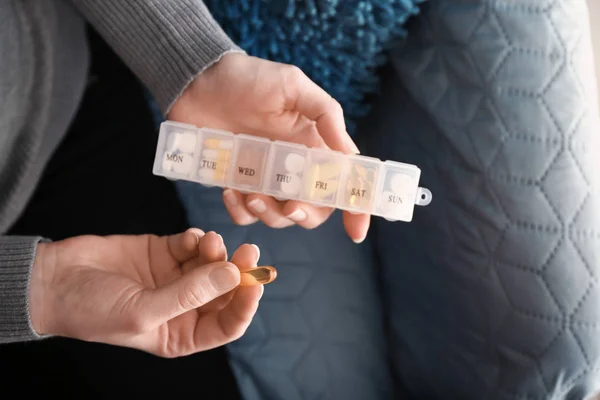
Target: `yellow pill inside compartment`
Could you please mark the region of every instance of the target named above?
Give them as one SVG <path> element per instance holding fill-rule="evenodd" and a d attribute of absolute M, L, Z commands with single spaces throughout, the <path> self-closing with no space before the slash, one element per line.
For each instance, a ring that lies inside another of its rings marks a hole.
<path fill-rule="evenodd" d="M 233 147 L 233 141 L 229 139 L 223 140 L 224 139 L 212 138 L 208 138 L 203 141 L 203 148 L 208 149 L 227 149 L 231 150 Z"/>
<path fill-rule="evenodd" d="M 226 161 L 230 159 L 232 154 L 232 150 L 214 149 L 204 149 L 201 154 L 202 158 L 207 160 L 220 161 Z"/>
<path fill-rule="evenodd" d="M 307 183 L 309 185 L 307 188 L 307 197 L 311 200 L 322 200 L 329 201 L 337 193 L 339 186 L 339 180 L 341 172 L 341 166 L 337 163 L 331 162 L 333 163 L 313 164 L 310 168 Z"/>
<path fill-rule="evenodd" d="M 207 180 L 218 181 L 224 181 L 227 177 L 229 169 L 229 163 L 225 160 L 220 160 L 204 159 L 203 157 L 200 161 L 198 172 L 198 176 L 203 179 Z"/>
<path fill-rule="evenodd" d="M 369 210 L 373 201 L 376 182 L 376 168 L 372 167 L 367 167 L 360 163 L 353 163 L 350 167 L 344 190 L 344 195 L 342 201 L 345 205 L 353 208 Z"/>

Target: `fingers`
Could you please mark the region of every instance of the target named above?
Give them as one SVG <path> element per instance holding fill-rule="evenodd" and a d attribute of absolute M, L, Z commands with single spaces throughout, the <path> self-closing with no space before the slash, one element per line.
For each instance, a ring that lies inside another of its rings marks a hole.
<path fill-rule="evenodd" d="M 344 152 L 351 153 L 359 153 L 358 149 L 346 131 L 345 121 L 341 105 L 320 87 L 309 78 L 298 68 L 294 66 L 290 66 L 287 71 L 285 76 L 286 96 L 286 109 L 293 110 L 298 112 L 316 123 L 316 127 L 326 143 L 330 148 Z"/>
<path fill-rule="evenodd" d="M 211 346 L 219 346 L 237 339 L 244 333 L 250 324 L 258 308 L 259 301 L 262 296 L 264 289 L 262 285 L 249 287 L 238 287 L 230 302 L 221 310 L 207 314 L 201 318 L 196 329 L 194 340 L 200 346 L 211 342 Z M 245 271 L 256 267 L 260 254 L 258 246 L 246 244 L 239 247 L 230 260 L 242 271 Z"/>
<path fill-rule="evenodd" d="M 230 189 L 226 189 L 223 193 L 223 200 L 226 208 L 234 223 L 238 225 L 244 226 L 249 225 L 258 221 L 258 218 L 247 209 L 244 203 L 244 196 L 237 191 Z"/>
<path fill-rule="evenodd" d="M 191 269 L 207 264 L 220 261 L 227 261 L 227 251 L 222 236 L 212 231 L 202 236 L 198 242 L 196 248 L 197 256 L 183 263 L 182 268 L 183 273 L 187 273 Z"/>
<path fill-rule="evenodd" d="M 206 314 L 199 321 L 194 333 L 194 341 L 197 351 L 209 349 L 224 345 L 238 339 L 246 332 L 256 313 L 263 290 L 263 285 L 258 286 L 239 288 L 236 292 L 232 300 L 224 309 Z"/>
<path fill-rule="evenodd" d="M 334 210 L 328 207 L 319 207 L 313 206 L 297 201 L 289 201 L 283 208 L 282 213 L 289 219 L 300 226 L 306 229 L 313 229 L 321 225 L 330 217 Z"/>
<path fill-rule="evenodd" d="M 198 257 L 185 263 L 182 267 L 183 273 L 187 273 L 192 269 L 204 266 L 206 264 L 221 261 L 227 261 L 227 251 L 222 236 L 212 231 L 206 234 L 199 242 L 198 247 Z M 213 310 L 218 310 L 224 307 L 229 301 L 233 294 L 231 292 L 218 297 L 202 306 L 199 310 L 203 312 L 207 312 Z"/>
<path fill-rule="evenodd" d="M 198 243 L 205 234 L 202 230 L 195 228 L 190 228 L 184 232 L 177 234 L 168 236 L 167 241 L 168 249 L 171 255 L 178 263 L 182 263 L 198 255 Z"/>
<path fill-rule="evenodd" d="M 192 269 L 186 274 L 164 286 L 154 289 L 148 289 L 141 292 L 136 300 L 135 311 L 147 316 L 144 321 L 148 324 L 144 329 L 152 329 L 186 312 L 202 306 L 237 287 L 240 282 L 240 271 L 234 264 L 226 262 L 216 262 Z"/>
<path fill-rule="evenodd" d="M 206 234 L 198 243 L 198 253 L 197 264 L 202 265 L 220 261 L 227 261 L 227 251 L 222 236 L 213 231 Z"/>
<path fill-rule="evenodd" d="M 343 216 L 343 221 L 346 231 L 350 237 L 355 243 L 359 243 L 363 242 L 367 235 L 370 224 L 370 215 L 362 214 L 354 214 L 344 211 Z"/>
<path fill-rule="evenodd" d="M 255 222 L 259 220 L 269 227 L 276 228 L 285 228 L 293 225 L 294 223 L 288 219 L 282 214 L 280 206 L 276 200 L 270 197 L 256 194 L 253 194 L 246 197 L 241 195 L 240 193 L 231 189 L 226 189 L 223 194 L 225 205 L 234 223 L 244 226 Z"/>
<path fill-rule="evenodd" d="M 288 227 L 294 225 L 294 222 L 287 218 L 283 213 L 280 203 L 273 198 L 268 196 L 256 194 L 247 195 L 246 203 L 248 210 L 262 222 L 269 227 L 279 229 Z"/>
<path fill-rule="evenodd" d="M 230 261 L 237 266 L 242 272 L 256 267 L 260 253 L 259 249 L 256 245 L 244 244 L 235 251 Z M 204 313 L 220 310 L 227 306 L 236 292 L 231 292 L 219 297 L 202 307 L 200 311 Z"/>
<path fill-rule="evenodd" d="M 238 287 L 235 292 L 234 296 L 224 309 L 219 314 L 220 326 L 226 335 L 236 331 L 237 327 L 244 326 L 244 330 L 257 309 L 259 301 L 264 291 L 264 287 L 260 285 L 252 287 Z M 232 257 L 231 261 L 238 267 L 241 272 L 256 268 L 260 255 L 260 251 L 257 245 L 245 244 L 238 248 Z"/>
<path fill-rule="evenodd" d="M 296 224 L 306 229 L 312 229 L 318 227 L 328 219 L 333 212 L 333 208 L 323 207 L 318 207 L 296 201 L 279 202 L 273 198 L 268 196 L 257 194 L 249 194 L 245 199 L 238 193 L 230 189 L 224 190 L 231 193 L 224 194 L 224 199 L 228 196 L 237 196 L 237 201 L 235 207 L 230 203 L 226 206 L 235 224 L 245 225 L 245 221 L 254 221 L 259 220 L 267 226 L 278 229 L 289 227 Z"/>
<path fill-rule="evenodd" d="M 314 229 L 323 224 L 333 213 L 334 209 L 329 207 L 318 207 L 297 201 L 289 201 L 281 203 L 270 197 L 251 193 L 246 199 L 246 205 L 240 200 L 234 209 L 227 208 L 235 224 L 245 225 L 242 221 L 254 221 L 259 220 L 271 228 L 285 228 L 296 224 L 306 229 Z M 367 235 L 370 224 L 370 215 L 354 214 L 344 211 L 343 220 L 346 231 L 351 239 L 356 243 L 362 243 Z"/>
<path fill-rule="evenodd" d="M 237 266 L 242 272 L 256 267 L 260 256 L 260 251 L 257 245 L 250 244 L 244 244 L 237 249 L 231 258 L 231 262 Z"/>

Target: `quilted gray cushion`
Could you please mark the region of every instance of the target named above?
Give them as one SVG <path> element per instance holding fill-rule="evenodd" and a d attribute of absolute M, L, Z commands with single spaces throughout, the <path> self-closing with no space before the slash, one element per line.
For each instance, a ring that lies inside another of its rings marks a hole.
<path fill-rule="evenodd" d="M 380 256 L 391 327 L 388 340 L 393 357 L 395 377 L 410 398 L 513 399 L 582 399 L 599 389 L 600 343 L 600 199 L 599 124 L 597 118 L 586 5 L 584 0 L 432 0 L 424 4 L 421 17 L 414 21 L 406 45 L 393 54 L 393 68 L 385 77 L 384 92 L 375 113 L 365 127 L 370 155 L 415 163 L 423 168 L 422 183 L 433 191 L 434 200 L 428 208 L 417 209 L 412 224 L 394 224 L 377 219 L 372 232 Z"/>

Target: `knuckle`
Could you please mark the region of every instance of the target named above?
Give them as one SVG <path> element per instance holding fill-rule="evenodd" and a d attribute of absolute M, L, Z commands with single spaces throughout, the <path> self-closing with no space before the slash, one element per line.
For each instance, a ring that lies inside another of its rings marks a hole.
<path fill-rule="evenodd" d="M 207 290 L 203 286 L 195 282 L 191 282 L 186 284 L 182 290 L 178 294 L 178 303 L 181 308 L 185 310 L 190 310 L 199 307 L 207 302 L 210 296 Z"/>
<path fill-rule="evenodd" d="M 236 214 L 230 213 L 230 216 L 234 224 L 239 225 L 244 225 L 247 220 L 248 219 Z"/>
<path fill-rule="evenodd" d="M 284 74 L 287 86 L 288 85 L 295 85 L 299 84 L 304 77 L 304 73 L 298 66 L 294 65 L 286 65 Z"/>
<path fill-rule="evenodd" d="M 330 97 L 331 106 L 332 110 L 336 113 L 343 114 L 343 109 L 342 105 L 335 99 L 336 98 Z"/>
<path fill-rule="evenodd" d="M 244 326 L 239 328 L 232 337 L 231 341 L 235 341 L 243 337 L 247 330 L 247 327 Z"/>
<path fill-rule="evenodd" d="M 173 359 L 190 354 L 191 353 L 185 343 L 184 343 L 176 336 L 178 335 L 174 335 L 169 338 L 169 340 L 163 344 L 160 348 L 157 355 L 163 358 L 168 359 Z"/>
<path fill-rule="evenodd" d="M 242 218 L 240 219 L 238 223 L 237 221 L 237 225 L 244 226 L 252 225 L 258 221 L 258 218 L 252 216 L 248 216 L 244 218 Z"/>
<path fill-rule="evenodd" d="M 221 331 L 224 335 L 226 337 L 226 341 L 231 342 L 240 339 L 246 332 L 250 324 L 251 319 L 245 318 L 240 318 L 239 315 L 234 323 L 226 323 L 219 319 L 217 320 Z"/>
<path fill-rule="evenodd" d="M 301 225 L 303 229 L 312 230 L 318 228 L 321 224 L 322 226 L 322 222 L 315 222 L 313 221 L 309 223 L 305 223 Z"/>
<path fill-rule="evenodd" d="M 131 313 L 127 321 L 127 330 L 135 334 L 142 334 L 147 332 L 151 330 L 151 326 L 149 325 L 148 321 L 143 314 L 135 313 Z"/>
<path fill-rule="evenodd" d="M 241 338 L 246 333 L 248 326 L 245 322 L 244 323 L 240 323 L 231 328 L 229 332 L 227 332 L 227 337 L 228 337 L 230 341 L 235 341 Z"/>
<path fill-rule="evenodd" d="M 240 226 L 244 226 L 245 224 L 245 222 L 243 218 L 237 217 L 236 218 L 232 218 L 232 222 L 236 225 Z"/>
<path fill-rule="evenodd" d="M 170 346 L 165 346 L 155 351 L 154 354 L 159 357 L 166 359 L 172 359 L 177 357 L 178 356 L 178 352 L 174 351 L 173 350 Z"/>
<path fill-rule="evenodd" d="M 331 96 L 330 103 L 330 109 L 332 114 L 337 118 L 342 118 L 343 120 L 344 114 L 343 108 L 342 106 L 337 100 L 332 97 Z"/>
<path fill-rule="evenodd" d="M 287 74 L 292 77 L 296 77 L 303 76 L 304 74 L 302 70 L 297 65 L 289 64 L 287 66 L 286 64 Z"/>
<path fill-rule="evenodd" d="M 261 222 L 265 225 L 270 228 L 277 228 L 278 226 L 278 222 L 277 220 L 269 219 L 261 219 Z"/>

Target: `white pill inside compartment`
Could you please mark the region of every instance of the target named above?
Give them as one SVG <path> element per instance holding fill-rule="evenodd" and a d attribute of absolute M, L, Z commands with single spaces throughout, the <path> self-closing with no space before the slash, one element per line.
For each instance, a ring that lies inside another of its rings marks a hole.
<path fill-rule="evenodd" d="M 301 178 L 296 175 L 289 175 L 287 180 L 281 182 L 280 188 L 282 193 L 288 196 L 296 196 L 300 191 L 302 182 Z"/>
<path fill-rule="evenodd" d="M 187 132 L 174 131 L 168 135 L 166 147 L 168 151 L 175 152 L 193 153 L 196 148 L 197 138 L 195 133 Z"/>
<path fill-rule="evenodd" d="M 383 165 L 375 208 L 375 213 L 392 220 L 398 220 L 409 221 L 412 219 L 415 202 L 416 193 L 421 171 L 420 169 L 413 165 L 389 161 L 385 161 Z"/>
<path fill-rule="evenodd" d="M 308 149 L 306 146 L 287 142 L 275 141 L 272 145 L 268 164 L 265 174 L 263 192 L 278 199 L 299 199 L 303 184 L 304 177 L 308 154 Z"/>
<path fill-rule="evenodd" d="M 305 166 L 306 160 L 305 156 L 295 153 L 288 153 L 284 161 L 284 165 L 287 172 L 294 174 L 299 174 L 303 171 Z"/>
<path fill-rule="evenodd" d="M 395 193 L 399 194 L 410 193 L 414 192 L 415 186 L 413 179 L 409 176 L 401 172 L 397 172 L 392 175 L 390 182 L 389 188 Z"/>

